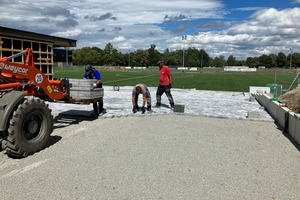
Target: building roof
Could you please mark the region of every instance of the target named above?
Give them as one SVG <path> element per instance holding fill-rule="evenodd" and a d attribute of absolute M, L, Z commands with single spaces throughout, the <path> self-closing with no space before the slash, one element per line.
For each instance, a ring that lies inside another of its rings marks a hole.
<path fill-rule="evenodd" d="M 37 33 L 26 31 L 15 29 L 4 27 L 0 26 L 0 36 L 14 37 L 17 38 L 25 39 L 48 42 L 53 43 L 53 47 L 76 47 L 76 44 L 77 40 L 70 39 L 53 36 Z"/>

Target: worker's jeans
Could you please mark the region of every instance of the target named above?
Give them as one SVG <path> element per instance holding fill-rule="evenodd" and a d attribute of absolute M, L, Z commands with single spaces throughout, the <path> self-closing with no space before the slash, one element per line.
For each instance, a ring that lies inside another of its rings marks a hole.
<path fill-rule="evenodd" d="M 168 99 L 171 106 L 172 107 L 174 107 L 174 101 L 172 96 L 171 93 L 169 86 L 165 86 L 159 85 L 157 89 L 156 95 L 157 105 L 159 105 L 160 107 L 161 103 L 161 97 L 163 93 L 165 93 Z"/>
<path fill-rule="evenodd" d="M 98 102 L 93 103 L 93 109 L 95 113 L 102 113 L 103 111 L 103 98 L 98 100 L 96 101 Z M 99 86 L 98 87 L 98 88 L 102 88 L 102 85 L 101 85 Z"/>

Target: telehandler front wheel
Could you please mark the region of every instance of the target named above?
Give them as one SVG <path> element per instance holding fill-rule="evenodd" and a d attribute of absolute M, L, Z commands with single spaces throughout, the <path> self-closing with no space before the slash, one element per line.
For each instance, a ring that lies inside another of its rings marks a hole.
<path fill-rule="evenodd" d="M 7 154 L 13 157 L 25 157 L 41 150 L 46 147 L 50 139 L 50 135 L 53 130 L 53 118 L 50 110 L 45 102 L 39 98 L 30 96 L 31 97 L 25 97 L 23 102 L 19 104 L 16 110 L 15 110 L 9 123 L 7 142 L 6 150 Z"/>

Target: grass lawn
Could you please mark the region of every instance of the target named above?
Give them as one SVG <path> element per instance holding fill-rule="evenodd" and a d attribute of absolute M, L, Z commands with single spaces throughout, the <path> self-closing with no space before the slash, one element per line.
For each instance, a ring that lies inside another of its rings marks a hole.
<path fill-rule="evenodd" d="M 173 71 L 173 79 L 172 84 L 173 88 L 180 88 L 184 87 L 186 89 L 196 88 L 198 90 L 230 91 L 243 92 L 248 92 L 250 86 L 257 86 L 264 87 L 268 84 L 274 84 L 274 83 L 282 85 L 282 89 L 288 89 L 294 80 L 296 80 L 291 88 L 295 88 L 298 84 L 298 82 L 295 78 L 297 73 L 296 70 L 292 71 L 284 69 L 265 69 L 259 72 L 224 72 L 223 69 L 218 69 L 213 72 L 207 73 L 200 68 L 197 72 L 189 72 Z M 158 87 L 159 77 L 158 71 L 151 71 L 147 70 L 141 71 L 135 70 L 121 71 L 106 71 L 99 69 L 104 85 L 112 86 L 116 85 L 123 86 L 132 86 L 139 83 L 143 83 L 151 87 Z M 54 68 L 54 74 L 55 78 L 62 78 L 66 77 L 71 78 L 83 78 L 84 71 L 83 67 L 62 68 Z"/>

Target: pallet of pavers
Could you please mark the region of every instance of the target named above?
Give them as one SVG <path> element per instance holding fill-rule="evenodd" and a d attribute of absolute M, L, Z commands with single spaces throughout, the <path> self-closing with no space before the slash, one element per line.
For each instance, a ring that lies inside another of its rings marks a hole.
<path fill-rule="evenodd" d="M 70 87 L 70 95 L 73 101 L 78 102 L 88 103 L 92 103 L 97 100 L 100 99 L 102 99 L 104 95 L 104 89 L 102 88 L 94 88 L 92 85 L 98 81 L 94 79 L 69 79 Z"/>

